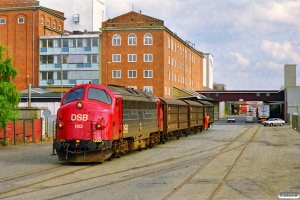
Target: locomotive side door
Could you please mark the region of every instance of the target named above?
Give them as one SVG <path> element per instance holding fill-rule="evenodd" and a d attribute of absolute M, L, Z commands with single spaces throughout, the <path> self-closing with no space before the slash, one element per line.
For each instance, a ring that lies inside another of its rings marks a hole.
<path fill-rule="evenodd" d="M 117 97 L 116 100 L 116 102 L 114 108 L 114 115 L 112 121 L 113 119 L 113 135 L 114 139 L 119 139 L 123 137 L 123 104 L 123 99 L 121 97 Z"/>

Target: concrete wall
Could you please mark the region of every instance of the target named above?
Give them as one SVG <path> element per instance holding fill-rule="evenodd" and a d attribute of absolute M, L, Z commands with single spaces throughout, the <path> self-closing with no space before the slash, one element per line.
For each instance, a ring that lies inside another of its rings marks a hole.
<path fill-rule="evenodd" d="M 286 87 L 285 92 L 285 111 L 284 115 L 286 119 L 285 119 L 288 123 L 291 122 L 292 118 L 292 114 L 295 113 L 300 113 L 300 87 L 298 86 L 288 86 L 290 87 Z"/>
<path fill-rule="evenodd" d="M 219 102 L 219 119 L 222 118 L 226 117 L 225 116 L 225 102 Z"/>
<path fill-rule="evenodd" d="M 284 86 L 285 88 L 289 86 L 296 86 L 296 65 L 294 64 L 286 64 L 284 67 Z"/>

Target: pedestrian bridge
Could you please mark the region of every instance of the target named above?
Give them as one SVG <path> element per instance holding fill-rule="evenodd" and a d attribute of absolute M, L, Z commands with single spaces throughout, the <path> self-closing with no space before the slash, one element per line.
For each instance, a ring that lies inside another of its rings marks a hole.
<path fill-rule="evenodd" d="M 233 90 L 219 91 L 213 90 L 215 91 L 196 91 L 200 94 L 212 99 L 216 102 L 229 101 L 254 101 L 273 102 L 279 102 L 283 103 L 284 102 L 285 94 L 283 90 Z"/>

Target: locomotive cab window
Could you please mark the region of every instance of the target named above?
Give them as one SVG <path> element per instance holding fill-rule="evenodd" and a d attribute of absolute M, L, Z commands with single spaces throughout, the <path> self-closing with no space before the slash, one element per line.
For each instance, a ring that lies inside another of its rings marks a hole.
<path fill-rule="evenodd" d="M 65 98 L 63 104 L 66 104 L 70 102 L 75 100 L 82 99 L 84 93 L 84 89 L 82 88 L 78 88 L 80 89 L 72 90 Z"/>
<path fill-rule="evenodd" d="M 112 100 L 110 96 L 104 91 L 99 89 L 93 88 L 89 88 L 88 93 L 88 97 L 87 95 L 88 99 L 90 99 L 97 100 L 103 102 L 107 104 L 111 104 L 112 102 Z"/>

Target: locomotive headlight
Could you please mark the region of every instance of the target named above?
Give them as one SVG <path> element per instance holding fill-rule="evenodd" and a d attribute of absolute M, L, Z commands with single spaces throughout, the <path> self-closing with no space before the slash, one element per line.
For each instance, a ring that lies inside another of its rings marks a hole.
<path fill-rule="evenodd" d="M 62 122 L 61 122 L 59 122 L 57 126 L 59 130 L 60 128 L 60 130 L 63 129 L 64 125 Z"/>
<path fill-rule="evenodd" d="M 97 130 L 101 130 L 102 126 L 100 123 L 97 123 L 95 126 L 95 127 Z"/>
<path fill-rule="evenodd" d="M 81 109 L 83 106 L 82 102 L 77 102 L 76 107 L 79 109 Z"/>

